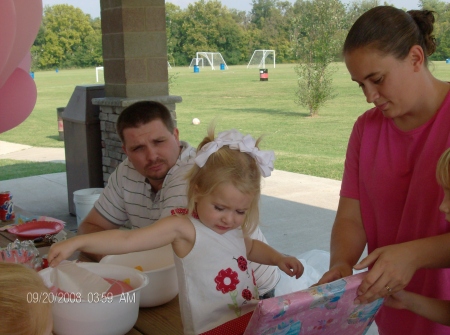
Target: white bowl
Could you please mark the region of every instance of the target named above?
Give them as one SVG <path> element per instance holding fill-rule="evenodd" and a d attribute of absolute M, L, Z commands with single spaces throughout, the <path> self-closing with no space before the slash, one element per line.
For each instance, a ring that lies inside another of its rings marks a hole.
<path fill-rule="evenodd" d="M 133 268 L 138 266 L 142 267 L 144 273 L 148 278 L 149 284 L 142 290 L 141 294 L 140 307 L 152 307 L 164 304 L 175 298 L 178 293 L 178 284 L 172 249 L 170 244 L 163 247 L 151 250 L 120 255 L 107 255 L 99 262 L 105 264 L 114 264 L 127 266 Z"/>
<path fill-rule="evenodd" d="M 77 302 L 60 299 L 55 299 L 52 309 L 53 319 L 53 333 L 59 335 L 123 335 L 132 329 L 138 317 L 141 289 L 148 284 L 147 277 L 137 270 L 122 266 L 96 263 L 77 263 L 77 265 L 84 268 L 105 278 L 110 278 L 120 280 L 129 279 L 132 291 L 120 295 L 116 295 L 112 299 L 104 299 L 103 301 L 93 302 L 94 296 L 91 301 L 81 302 Z M 47 286 L 51 286 L 50 277 L 52 268 L 47 268 L 39 272 Z"/>

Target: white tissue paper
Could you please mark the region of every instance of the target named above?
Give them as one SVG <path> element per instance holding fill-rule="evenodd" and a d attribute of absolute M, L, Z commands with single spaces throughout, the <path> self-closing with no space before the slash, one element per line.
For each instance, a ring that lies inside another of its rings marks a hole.
<path fill-rule="evenodd" d="M 109 283 L 100 276 L 84 268 L 80 267 L 74 262 L 65 262 L 52 269 L 49 277 L 50 279 L 50 286 L 54 286 L 65 292 L 80 294 L 82 300 L 89 300 L 88 295 L 97 294 L 101 296 L 111 288 L 111 284 Z"/>
<path fill-rule="evenodd" d="M 294 277 L 290 277 L 282 271 L 280 271 L 281 275 L 280 280 L 275 289 L 275 295 L 279 296 L 303 290 L 317 283 L 323 275 L 329 269 L 330 257 L 330 253 L 326 251 L 314 249 L 296 256 L 304 266 L 304 273 L 298 280 Z"/>

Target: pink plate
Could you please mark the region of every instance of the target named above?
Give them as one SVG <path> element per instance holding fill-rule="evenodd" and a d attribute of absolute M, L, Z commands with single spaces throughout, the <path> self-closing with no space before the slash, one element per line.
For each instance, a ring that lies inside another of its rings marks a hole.
<path fill-rule="evenodd" d="M 50 221 L 31 221 L 26 223 L 18 225 L 8 229 L 8 233 L 9 232 L 23 238 L 35 238 L 47 235 L 52 235 L 57 233 L 63 229 L 64 225 L 58 222 Z"/>

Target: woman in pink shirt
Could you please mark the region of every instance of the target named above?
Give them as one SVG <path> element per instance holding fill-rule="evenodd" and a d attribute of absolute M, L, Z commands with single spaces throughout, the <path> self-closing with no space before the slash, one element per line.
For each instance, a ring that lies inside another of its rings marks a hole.
<path fill-rule="evenodd" d="M 366 303 L 404 289 L 433 298 L 450 300 L 450 269 L 441 269 L 450 266 L 450 228 L 439 208 L 444 195 L 435 178 L 436 165 L 440 156 L 450 145 L 450 84 L 435 78 L 428 68 L 428 57 L 435 51 L 436 45 L 432 35 L 434 16 L 430 11 L 403 11 L 390 6 L 378 6 L 366 12 L 357 20 L 348 33 L 343 50 L 344 59 L 352 80 L 360 86 L 368 103 L 376 105 L 359 117 L 354 126 L 348 145 L 338 208 L 332 232 L 330 269 L 320 280 L 320 284 L 351 275 L 353 268 L 360 269 L 369 266 L 370 270 L 359 289 L 356 303 Z M 381 335 L 400 334 L 450 334 L 450 328 L 432 322 L 409 311 L 382 307 L 375 321 Z M 369 256 L 355 267 L 367 243 Z"/>

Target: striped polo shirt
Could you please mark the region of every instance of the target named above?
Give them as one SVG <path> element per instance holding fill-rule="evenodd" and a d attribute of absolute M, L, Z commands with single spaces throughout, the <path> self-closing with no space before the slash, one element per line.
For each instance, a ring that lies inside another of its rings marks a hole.
<path fill-rule="evenodd" d="M 157 193 L 152 195 L 151 186 L 146 180 L 134 167 L 128 158 L 123 161 L 111 175 L 108 180 L 108 183 L 99 199 L 95 204 L 95 207 L 100 214 L 109 221 L 117 225 L 123 225 L 129 220 L 133 227 L 143 227 L 152 224 L 161 218 L 166 217 L 171 215 L 171 210 L 182 207 L 186 207 L 187 202 L 186 195 L 187 180 L 185 178 L 186 174 L 193 166 L 196 153 L 195 149 L 185 142 L 181 141 L 182 149 L 177 162 L 168 172 L 164 180 L 162 187 Z"/>

